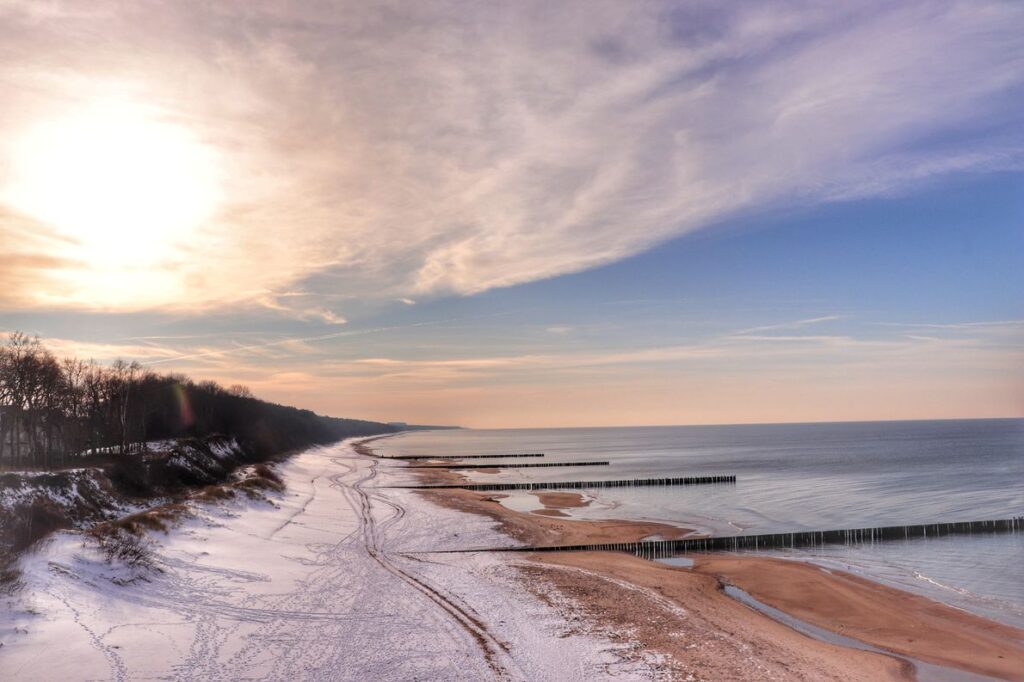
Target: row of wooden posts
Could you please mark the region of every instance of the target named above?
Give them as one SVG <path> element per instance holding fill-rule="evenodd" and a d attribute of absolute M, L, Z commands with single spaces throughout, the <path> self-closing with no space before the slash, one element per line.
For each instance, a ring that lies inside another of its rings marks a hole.
<path fill-rule="evenodd" d="M 527 458 L 544 457 L 545 453 L 515 453 L 513 454 L 485 454 L 463 455 L 407 455 L 386 457 L 383 459 L 408 460 L 447 460 L 480 459 L 515 458 Z"/>
<path fill-rule="evenodd" d="M 915 538 L 932 538 L 956 535 L 1015 533 L 1024 531 L 1024 516 L 1004 519 L 948 522 L 940 523 L 830 530 L 799 531 L 795 532 L 688 538 L 672 540 L 651 540 L 622 543 L 611 543 L 457 550 L 453 552 L 492 551 L 535 552 L 568 551 L 620 551 L 651 559 L 662 558 L 695 552 L 792 549 L 833 545 L 855 545 Z"/>
<path fill-rule="evenodd" d="M 581 481 L 544 481 L 446 485 L 408 486 L 393 486 L 391 487 L 414 489 L 462 489 L 476 491 L 548 490 L 616 488 L 623 487 L 678 486 L 729 483 L 736 483 L 736 475 L 715 475 L 713 476 L 702 476 L 617 480 Z"/>
<path fill-rule="evenodd" d="M 574 462 L 541 462 L 519 463 L 485 464 L 447 464 L 425 465 L 410 465 L 406 468 L 421 469 L 462 469 L 527 468 L 550 467 L 598 466 L 607 466 L 611 463 L 608 461 L 578 461 Z"/>
<path fill-rule="evenodd" d="M 1014 533 L 1024 530 L 1024 516 L 1000 519 L 844 529 L 687 538 L 671 540 L 648 540 L 635 542 L 464 550 L 453 550 L 458 552 L 477 551 L 622 551 L 652 560 L 692 552 L 792 549 L 838 544 L 847 545 L 954 535 L 1008 533 Z M 620 487 L 692 485 L 736 482 L 735 475 L 700 476 L 597 481 L 525 482 L 450 485 L 398 486 L 413 489 L 464 489 L 478 491 L 585 489 Z M 551 466 L 608 466 L 608 461 L 594 462 L 568 462 L 520 463 L 493 465 L 443 465 L 421 466 L 414 468 L 521 468 Z M 407 460 L 450 460 L 494 458 L 543 457 L 545 453 L 518 453 L 520 454 L 448 456 L 405 456 L 391 458 Z"/>

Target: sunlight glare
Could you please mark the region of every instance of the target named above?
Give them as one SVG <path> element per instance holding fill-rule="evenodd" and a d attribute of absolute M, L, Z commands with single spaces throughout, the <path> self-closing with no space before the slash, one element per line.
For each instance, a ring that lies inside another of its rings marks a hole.
<path fill-rule="evenodd" d="M 16 142 L 12 162 L 12 178 L 4 192 L 5 202 L 35 219 L 53 226 L 71 245 L 66 256 L 82 262 L 86 268 L 130 269 L 161 262 L 176 245 L 187 243 L 216 210 L 221 198 L 219 163 L 215 152 L 184 126 L 162 121 L 140 106 L 122 103 L 109 103 L 87 107 L 81 112 L 37 124 Z"/>

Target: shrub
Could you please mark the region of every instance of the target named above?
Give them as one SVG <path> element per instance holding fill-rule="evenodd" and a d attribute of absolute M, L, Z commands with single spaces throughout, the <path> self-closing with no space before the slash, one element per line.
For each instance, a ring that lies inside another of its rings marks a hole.
<path fill-rule="evenodd" d="M 90 531 L 89 535 L 97 544 L 107 561 L 111 563 L 118 562 L 134 568 L 154 569 L 152 554 L 142 534 L 137 532 L 122 524 L 101 524 Z"/>

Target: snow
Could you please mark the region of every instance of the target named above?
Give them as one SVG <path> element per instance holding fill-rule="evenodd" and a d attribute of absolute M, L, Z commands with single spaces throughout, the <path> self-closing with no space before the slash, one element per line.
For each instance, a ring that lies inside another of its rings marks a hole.
<path fill-rule="evenodd" d="M 80 468 L 49 472 L 0 472 L 0 514 L 11 514 L 16 507 L 35 501 L 47 500 L 57 507 L 69 511 L 76 509 L 93 509 L 101 506 L 115 515 L 131 512 L 135 507 L 120 501 L 106 491 L 100 471 L 90 468 Z M 76 518 L 81 516 L 84 522 L 88 514 L 70 514 Z"/>
<path fill-rule="evenodd" d="M 565 627 L 564 605 L 544 603 L 518 584 L 517 555 L 436 552 L 440 549 L 511 544 L 487 519 L 437 507 L 410 491 L 386 488 L 399 479 L 396 464 L 359 456 L 348 442 L 303 452 L 277 468 L 288 490 L 263 502 L 243 498 L 213 506 L 201 506 L 168 533 L 149 536 L 156 572 L 109 564 L 80 533 L 60 533 L 36 553 L 22 559 L 25 589 L 0 604 L 0 679 L 37 680 L 255 679 L 278 680 L 572 680 L 656 678 L 657 661 L 631 656 L 599 631 Z"/>
<path fill-rule="evenodd" d="M 209 443 L 209 449 L 215 458 L 222 460 L 241 455 L 242 451 L 240 446 L 235 439 L 211 439 Z"/>

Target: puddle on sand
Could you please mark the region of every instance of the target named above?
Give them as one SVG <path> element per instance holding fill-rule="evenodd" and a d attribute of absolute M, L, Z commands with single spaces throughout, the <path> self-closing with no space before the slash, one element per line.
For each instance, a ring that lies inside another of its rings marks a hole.
<path fill-rule="evenodd" d="M 548 506 L 543 503 L 538 493 L 530 492 L 503 491 L 505 496 L 497 500 L 501 505 L 512 510 L 525 513 L 532 513 L 545 510 L 556 510 L 567 516 L 579 516 L 573 512 L 584 509 L 592 503 L 595 499 L 584 493 L 580 494 L 584 505 L 577 507 Z"/>
<path fill-rule="evenodd" d="M 511 493 L 498 500 L 501 505 L 512 510 L 525 513 L 529 513 L 545 509 L 545 505 L 541 503 L 537 495 L 530 493 Z"/>
<path fill-rule="evenodd" d="M 819 627 L 794 617 L 780 610 L 759 601 L 743 590 L 733 585 L 725 585 L 724 590 L 727 595 L 739 601 L 773 619 L 805 635 L 817 640 L 840 646 L 877 653 L 908 661 L 915 667 L 918 682 L 988 682 L 995 679 L 990 677 L 960 670 L 922 662 L 907 656 L 901 655 Z"/>

